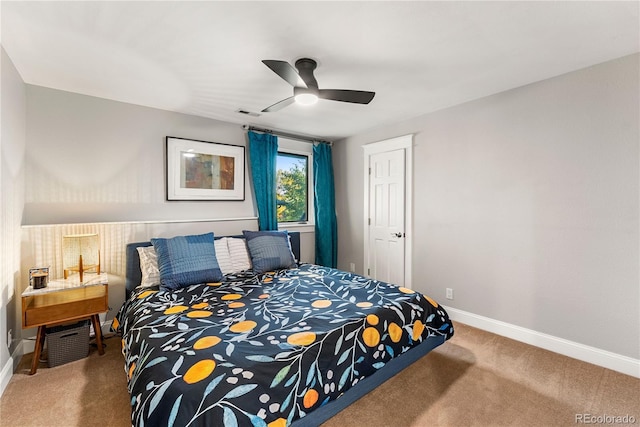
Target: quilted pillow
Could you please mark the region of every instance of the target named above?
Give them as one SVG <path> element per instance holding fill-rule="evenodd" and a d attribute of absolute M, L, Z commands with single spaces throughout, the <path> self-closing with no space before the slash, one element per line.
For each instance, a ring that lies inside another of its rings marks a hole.
<path fill-rule="evenodd" d="M 228 238 L 224 237 L 215 240 L 214 242 L 216 258 L 220 269 L 223 275 L 226 275 L 234 272 L 234 269 L 231 256 L 227 244 Z"/>
<path fill-rule="evenodd" d="M 251 261 L 248 250 L 246 240 L 241 238 L 228 238 L 227 243 L 232 265 L 232 269 L 233 273 L 238 273 L 242 271 L 249 270 L 251 269 Z"/>
<path fill-rule="evenodd" d="M 245 237 L 251 258 L 254 272 L 258 274 L 277 269 L 297 267 L 290 245 L 287 231 L 261 231 L 257 232 L 244 230 L 243 233 Z"/>
<path fill-rule="evenodd" d="M 162 289 L 174 290 L 194 284 L 221 281 L 223 277 L 216 258 L 213 233 L 199 235 L 179 236 L 170 239 L 158 238 L 150 239 L 157 254 Z"/>
<path fill-rule="evenodd" d="M 139 254 L 141 273 L 142 273 L 140 287 L 148 287 L 158 285 L 161 283 L 157 260 L 157 255 L 154 246 L 136 247 Z"/>

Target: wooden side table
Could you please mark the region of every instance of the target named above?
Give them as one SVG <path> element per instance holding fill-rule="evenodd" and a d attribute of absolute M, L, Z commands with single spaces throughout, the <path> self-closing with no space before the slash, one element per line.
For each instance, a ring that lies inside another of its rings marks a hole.
<path fill-rule="evenodd" d="M 73 276 L 68 279 L 51 281 L 46 288 L 34 289 L 30 286 L 22 293 L 22 329 L 38 327 L 33 358 L 30 375 L 36 374 L 40 356 L 44 343 L 46 327 L 76 320 L 90 319 L 94 328 L 97 347 L 100 355 L 104 354 L 99 314 L 109 310 L 108 301 L 108 275 L 104 273 L 99 275 L 85 275 L 85 282 L 80 284 L 78 275 Z"/>

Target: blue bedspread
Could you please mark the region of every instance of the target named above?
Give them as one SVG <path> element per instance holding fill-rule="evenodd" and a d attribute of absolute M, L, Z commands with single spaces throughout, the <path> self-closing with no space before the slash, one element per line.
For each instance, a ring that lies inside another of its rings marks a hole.
<path fill-rule="evenodd" d="M 444 309 L 428 297 L 410 290 L 331 268 L 305 264 L 297 268 L 277 271 L 258 276 L 247 274 L 227 276 L 223 282 L 196 285 L 175 291 L 161 291 L 151 288 L 137 290 L 123 306 L 114 320 L 113 328 L 122 334 L 122 344 L 132 408 L 132 424 L 138 426 L 285 426 L 334 399 L 366 377 L 383 368 L 389 360 L 430 339 L 449 339 L 453 334 L 453 327 Z"/>

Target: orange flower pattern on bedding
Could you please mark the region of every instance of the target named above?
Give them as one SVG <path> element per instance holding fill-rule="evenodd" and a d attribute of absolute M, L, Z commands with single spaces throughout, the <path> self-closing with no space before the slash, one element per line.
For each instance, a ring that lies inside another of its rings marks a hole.
<path fill-rule="evenodd" d="M 135 292 L 120 310 L 112 325 L 121 334 L 132 409 L 132 425 L 141 426 L 169 425 L 176 426 L 196 425 L 285 427 L 316 409 L 336 399 L 348 389 L 383 367 L 393 358 L 426 341 L 435 340 L 439 344 L 452 336 L 453 328 L 446 312 L 434 301 L 418 292 L 331 268 L 304 264 L 297 268 L 277 271 L 255 276 L 246 272 L 226 276 L 224 282 L 189 286 L 175 291 L 158 291 L 146 289 Z"/>

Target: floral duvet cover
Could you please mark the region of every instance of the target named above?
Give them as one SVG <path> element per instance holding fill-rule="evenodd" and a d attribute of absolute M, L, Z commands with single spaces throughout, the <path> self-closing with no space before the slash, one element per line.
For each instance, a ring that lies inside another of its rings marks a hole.
<path fill-rule="evenodd" d="M 335 269 L 308 264 L 255 276 L 249 272 L 226 276 L 224 282 L 194 285 L 175 291 L 161 291 L 156 288 L 137 289 L 119 311 L 112 326 L 121 336 L 132 409 L 132 426 L 286 426 L 339 396 L 364 378 L 385 367 L 387 362 L 426 341 L 450 339 L 454 330 L 445 310 L 429 297 L 411 290 Z"/>

